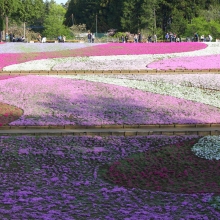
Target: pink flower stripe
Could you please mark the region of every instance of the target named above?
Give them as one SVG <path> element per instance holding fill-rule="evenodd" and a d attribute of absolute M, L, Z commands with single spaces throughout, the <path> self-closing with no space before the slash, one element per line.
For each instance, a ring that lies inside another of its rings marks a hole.
<path fill-rule="evenodd" d="M 181 57 L 177 58 L 165 59 L 159 61 L 153 62 L 147 66 L 148 68 L 155 69 L 167 70 L 184 69 L 220 69 L 220 55 L 207 55 L 209 56 L 205 56 L 187 57 Z"/>
<path fill-rule="evenodd" d="M 132 44 L 112 43 L 99 45 L 91 47 L 82 48 L 71 50 L 58 51 L 54 52 L 34 53 L 7 54 L 1 54 L 0 61 L 0 70 L 4 67 L 9 65 L 16 64 L 33 60 L 47 59 L 50 58 L 73 57 L 82 56 L 80 57 L 87 56 L 100 56 L 123 55 L 133 55 L 154 54 L 158 54 L 177 53 L 193 51 L 203 49 L 207 47 L 207 45 L 203 43 L 192 43 L 188 43 L 174 44 L 164 43 L 150 44 L 146 43 L 140 44 Z"/>
<path fill-rule="evenodd" d="M 0 75 L 0 80 L 4 80 L 12 78 L 18 77 L 20 76 L 14 76 L 16 75 L 12 76 L 5 76 L 7 75 L 3 76 L 5 75 Z"/>
<path fill-rule="evenodd" d="M 220 110 L 215 107 L 169 96 L 140 91 L 135 89 L 102 83 L 92 82 L 82 80 L 60 79 L 62 78 L 39 76 L 22 76 L 15 79 L 4 80 L 0 81 L 0 86 L 1 90 L 0 97 L 0 102 L 7 103 L 18 107 L 24 110 L 24 115 L 19 119 L 11 123 L 11 125 L 60 125 L 71 124 L 90 125 L 113 124 L 168 124 L 177 123 L 181 124 L 186 123 L 220 123 Z"/>

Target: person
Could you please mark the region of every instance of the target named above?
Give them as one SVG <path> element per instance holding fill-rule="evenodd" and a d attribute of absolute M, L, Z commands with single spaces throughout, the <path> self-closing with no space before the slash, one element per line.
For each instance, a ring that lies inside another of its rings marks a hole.
<path fill-rule="evenodd" d="M 212 38 L 213 39 L 211 35 L 209 33 L 208 38 L 209 38 L 209 42 L 212 42 Z"/>
<path fill-rule="evenodd" d="M 125 43 L 129 42 L 128 41 L 128 36 L 126 34 L 125 39 Z"/>
<path fill-rule="evenodd" d="M 136 33 L 134 36 L 134 43 L 137 43 L 138 41 L 138 35 Z"/>
<path fill-rule="evenodd" d="M 40 42 L 42 42 L 42 38 L 40 34 L 39 34 L 37 38 L 38 42 L 42 43 Z"/>
<path fill-rule="evenodd" d="M 11 32 L 9 35 L 10 42 L 13 42 L 13 34 Z"/>
<path fill-rule="evenodd" d="M 201 35 L 200 39 L 202 43 L 203 42 L 204 42 L 205 37 L 203 36 L 205 35 Z"/>
<path fill-rule="evenodd" d="M 140 32 L 138 34 L 138 42 L 141 43 L 142 41 L 142 36 Z"/>
<path fill-rule="evenodd" d="M 148 43 L 151 43 L 152 41 L 152 36 L 150 34 L 148 37 Z"/>
<path fill-rule="evenodd" d="M 125 43 L 125 39 L 123 34 L 121 37 L 122 43 Z"/>
<path fill-rule="evenodd" d="M 9 39 L 9 37 L 8 32 L 7 34 L 6 32 L 6 36 L 5 39 L 7 43 Z M 1 42 L 1 38 L 0 36 L 0 40 Z M 1 31 L 0 34 L 1 36 Z"/>
<path fill-rule="evenodd" d="M 166 42 L 170 41 L 169 40 L 169 34 L 167 32 L 165 36 Z"/>
<path fill-rule="evenodd" d="M 95 36 L 93 32 L 92 34 L 92 42 L 93 44 L 95 40 Z"/>
<path fill-rule="evenodd" d="M 12 36 L 12 42 L 16 42 L 16 39 L 14 33 Z"/>
<path fill-rule="evenodd" d="M 158 35 L 154 34 L 154 42 L 157 43 L 157 36 Z"/>
<path fill-rule="evenodd" d="M 62 39 L 65 44 L 66 38 L 67 37 L 63 35 Z"/>
<path fill-rule="evenodd" d="M 194 42 L 198 42 L 199 37 L 197 33 L 194 33 Z"/>
<path fill-rule="evenodd" d="M 42 43 L 46 43 L 46 37 L 43 37 L 42 39 Z"/>
<path fill-rule="evenodd" d="M 62 38 L 60 34 L 57 39 L 58 39 L 58 42 L 61 42 L 62 40 Z"/>
<path fill-rule="evenodd" d="M 91 43 L 92 37 L 90 32 L 88 32 L 88 43 Z"/>

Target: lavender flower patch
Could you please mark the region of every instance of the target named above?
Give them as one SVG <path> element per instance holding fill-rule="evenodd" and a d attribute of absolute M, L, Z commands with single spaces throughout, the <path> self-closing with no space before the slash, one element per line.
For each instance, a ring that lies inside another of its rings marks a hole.
<path fill-rule="evenodd" d="M 9 103 L 24 110 L 24 114 L 17 120 L 9 124 L 12 125 L 63 125 L 67 124 L 90 125 L 113 124 L 167 124 L 178 123 L 182 124 L 187 123 L 220 123 L 220 111 L 218 108 L 187 100 L 143 91 L 136 89 L 109 84 L 89 82 L 84 80 L 80 80 L 62 79 L 58 77 L 40 76 L 26 76 L 0 81 L 0 102 Z"/>
<path fill-rule="evenodd" d="M 1 219 L 115 219 L 147 219 L 151 218 L 162 219 L 220 219 L 220 213 L 208 204 L 213 193 L 203 194 L 178 194 L 158 191 L 154 192 L 146 190 L 134 189 L 129 189 L 108 183 L 99 177 L 99 167 L 106 163 L 110 163 L 128 156 L 136 152 L 143 152 L 152 148 L 161 147 L 168 144 L 172 144 L 192 138 L 194 136 L 176 137 L 159 136 L 141 137 L 83 137 L 64 136 L 62 137 L 42 137 L 18 136 L 16 137 L 0 137 L 0 166 L 1 176 L 0 181 L 1 187 L 0 192 L 0 215 Z M 94 147 L 104 150 L 101 152 L 89 151 Z M 77 148 L 81 147 L 89 150 L 84 152 L 79 152 Z"/>
<path fill-rule="evenodd" d="M 55 51 L 70 50 L 78 49 L 82 48 L 89 47 L 97 45 L 101 45 L 96 43 L 95 44 L 77 43 L 66 43 L 62 44 L 56 43 L 58 44 L 50 43 L 45 43 L 47 44 L 39 43 L 30 44 L 20 43 L 15 43 L 11 42 L 13 43 L 6 43 L 1 45 L 1 47 L 0 54 L 9 53 L 22 53 L 41 52 Z"/>

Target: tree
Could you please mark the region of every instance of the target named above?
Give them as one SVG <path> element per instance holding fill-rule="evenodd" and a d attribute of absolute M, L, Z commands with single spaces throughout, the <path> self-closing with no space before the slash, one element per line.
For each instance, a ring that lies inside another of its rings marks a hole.
<path fill-rule="evenodd" d="M 144 29 L 148 29 L 152 31 L 153 31 L 155 22 L 155 15 L 154 11 L 156 10 L 157 2 L 153 0 L 126 0 L 128 1 L 124 1 L 123 8 L 123 13 L 121 17 L 121 24 L 123 29 L 127 31 L 132 31 L 130 32 L 136 33 L 140 30 Z"/>
<path fill-rule="evenodd" d="M 214 38 L 219 38 L 220 34 L 220 26 L 219 22 L 212 20 L 213 21 L 208 21 L 203 17 L 199 17 L 192 19 L 192 23 L 187 26 L 186 32 L 186 36 L 193 36 L 196 31 L 199 35 L 199 36 L 203 35 L 208 36 L 210 33 L 213 37 Z"/>
<path fill-rule="evenodd" d="M 38 20 L 41 20 L 44 15 L 44 12 L 45 8 L 43 0 L 18 0 L 19 2 L 18 7 L 15 13 L 13 13 L 13 17 L 18 21 L 18 20 L 22 22 L 29 22 L 27 23 L 32 24 L 34 23 Z"/>
<path fill-rule="evenodd" d="M 64 23 L 64 17 L 66 12 L 65 8 L 62 7 L 62 5 L 60 5 L 53 3 L 55 4 L 51 4 L 49 9 L 49 13 L 46 17 L 43 26 L 44 24 L 44 28 L 43 35 L 49 38 L 52 38 L 57 37 L 60 35 L 69 35 L 68 29 L 64 26 L 63 21 Z"/>
<path fill-rule="evenodd" d="M 6 32 L 8 32 L 8 16 L 9 16 L 17 9 L 18 5 L 18 4 L 17 0 L 0 0 L 0 30 L 1 32 L 4 28 L 4 24 L 5 22 L 3 21 L 6 21 Z"/>

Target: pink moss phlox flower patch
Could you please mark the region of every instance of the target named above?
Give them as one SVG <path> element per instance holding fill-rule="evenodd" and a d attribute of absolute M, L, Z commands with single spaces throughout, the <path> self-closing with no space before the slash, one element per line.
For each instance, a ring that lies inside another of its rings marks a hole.
<path fill-rule="evenodd" d="M 0 69 L 6 66 L 12 65 L 13 64 L 17 64 L 33 60 L 47 59 L 51 58 L 74 57 L 97 56 L 103 56 L 124 55 L 133 55 L 154 54 L 158 54 L 177 53 L 193 51 L 203 49 L 207 47 L 207 45 L 203 43 L 183 43 L 179 44 L 173 43 L 174 44 L 164 43 L 160 43 L 154 44 L 148 43 L 136 44 L 132 44 L 126 43 L 128 44 L 116 43 L 110 43 L 108 44 L 103 44 L 90 47 L 81 48 L 70 50 L 57 51 L 47 52 L 24 53 L 12 54 L 1 54 L 0 61 Z"/>
<path fill-rule="evenodd" d="M 14 76 L 10 75 L 12 76 L 6 75 L 0 75 L 0 80 L 4 80 L 17 77 L 20 77 L 18 76 L 12 75 Z"/>
<path fill-rule="evenodd" d="M 62 79 L 54 77 L 36 76 L 21 77 L 14 79 L 0 81 L 0 86 L 1 90 L 0 97 L 0 102 L 7 102 L 24 110 L 23 116 L 19 119 L 11 123 L 11 125 L 60 125 L 71 124 L 90 125 L 113 124 L 168 124 L 177 123 L 181 124 L 190 123 L 220 123 L 220 111 L 218 108 L 204 104 L 164 95 L 156 94 L 120 86 L 95 82 L 89 82 L 82 80 L 78 80 Z"/>
<path fill-rule="evenodd" d="M 177 58 L 165 59 L 153 62 L 147 66 L 148 68 L 155 69 L 167 70 L 184 69 L 220 69 L 220 55 L 207 55 L 209 56 L 205 56 L 185 57 L 181 57 Z"/>

